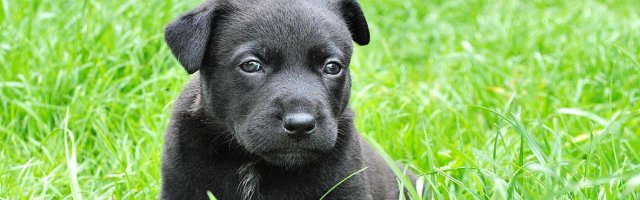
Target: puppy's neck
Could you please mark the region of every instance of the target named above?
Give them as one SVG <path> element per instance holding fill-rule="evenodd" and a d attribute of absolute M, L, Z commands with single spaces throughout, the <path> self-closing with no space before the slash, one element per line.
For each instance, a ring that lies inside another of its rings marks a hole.
<path fill-rule="evenodd" d="M 259 173 L 258 174 L 254 166 L 257 164 L 257 160 L 253 162 L 249 162 L 243 165 L 241 165 L 237 172 L 240 179 L 240 182 L 238 186 L 238 191 L 241 195 L 241 200 L 261 199 L 260 194 L 258 191 L 261 177 Z"/>

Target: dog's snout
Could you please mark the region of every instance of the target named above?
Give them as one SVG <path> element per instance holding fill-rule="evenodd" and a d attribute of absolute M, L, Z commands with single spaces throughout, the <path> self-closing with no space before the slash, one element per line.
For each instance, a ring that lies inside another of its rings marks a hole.
<path fill-rule="evenodd" d="M 289 114 L 284 117 L 283 121 L 283 125 L 286 130 L 288 135 L 293 138 L 297 139 L 301 139 L 306 137 L 310 135 L 314 130 L 316 125 L 316 121 L 315 117 L 310 114 L 306 113 L 296 113 L 292 114 Z"/>

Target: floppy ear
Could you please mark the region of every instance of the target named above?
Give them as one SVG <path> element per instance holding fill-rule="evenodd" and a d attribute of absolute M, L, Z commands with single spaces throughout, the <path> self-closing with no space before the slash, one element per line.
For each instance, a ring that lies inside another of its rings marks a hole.
<path fill-rule="evenodd" d="M 351 32 L 352 38 L 357 44 L 362 45 L 366 45 L 369 43 L 370 39 L 369 31 L 367 23 L 362 10 L 360 6 L 356 0 L 342 0 L 339 7 L 342 14 L 343 19 L 345 20 L 350 32 Z"/>
<path fill-rule="evenodd" d="M 207 49 L 208 43 L 210 36 L 212 20 L 213 20 L 215 6 L 211 5 L 204 5 L 181 16 L 174 21 L 168 24 L 165 28 L 165 39 L 173 54 L 189 74 L 196 72 L 202 65 L 204 55 Z"/>

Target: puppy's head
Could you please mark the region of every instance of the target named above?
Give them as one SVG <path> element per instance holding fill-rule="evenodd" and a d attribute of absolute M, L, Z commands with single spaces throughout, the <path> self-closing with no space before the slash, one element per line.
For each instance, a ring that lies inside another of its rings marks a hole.
<path fill-rule="evenodd" d="M 233 1 L 213 0 L 180 17 L 166 27 L 165 38 L 172 52 L 190 74 L 200 70 L 202 102 L 212 118 L 226 124 L 233 137 L 244 149 L 261 157 L 268 162 L 277 166 L 296 167 L 320 159 L 334 148 L 340 136 L 338 126 L 340 118 L 348 103 L 350 92 L 349 64 L 352 51 L 352 41 L 365 46 L 369 41 L 369 31 L 363 14 L 356 0 L 259 0 L 251 1 L 237 0 Z"/>

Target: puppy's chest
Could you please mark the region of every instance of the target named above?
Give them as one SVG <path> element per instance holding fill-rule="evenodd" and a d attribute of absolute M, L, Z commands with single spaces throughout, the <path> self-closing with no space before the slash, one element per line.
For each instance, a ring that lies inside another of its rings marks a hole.
<path fill-rule="evenodd" d="M 237 174 L 238 182 L 238 186 L 237 195 L 243 199 L 319 199 L 322 195 L 321 191 L 329 190 L 322 181 L 314 177 L 305 177 L 304 175 L 288 174 L 281 174 L 261 173 L 260 170 L 255 167 L 246 165 L 240 167 Z"/>
<path fill-rule="evenodd" d="M 266 173 L 254 166 L 249 165 L 245 165 L 238 168 L 237 179 L 236 196 L 240 199 L 319 199 L 341 180 L 337 176 L 310 170 L 305 172 L 277 173 Z M 353 177 L 353 179 L 342 183 L 327 195 L 328 199 L 358 199 L 370 199 L 368 190 L 366 184 L 362 184 L 361 177 Z M 227 187 L 235 187 L 230 185 Z"/>

